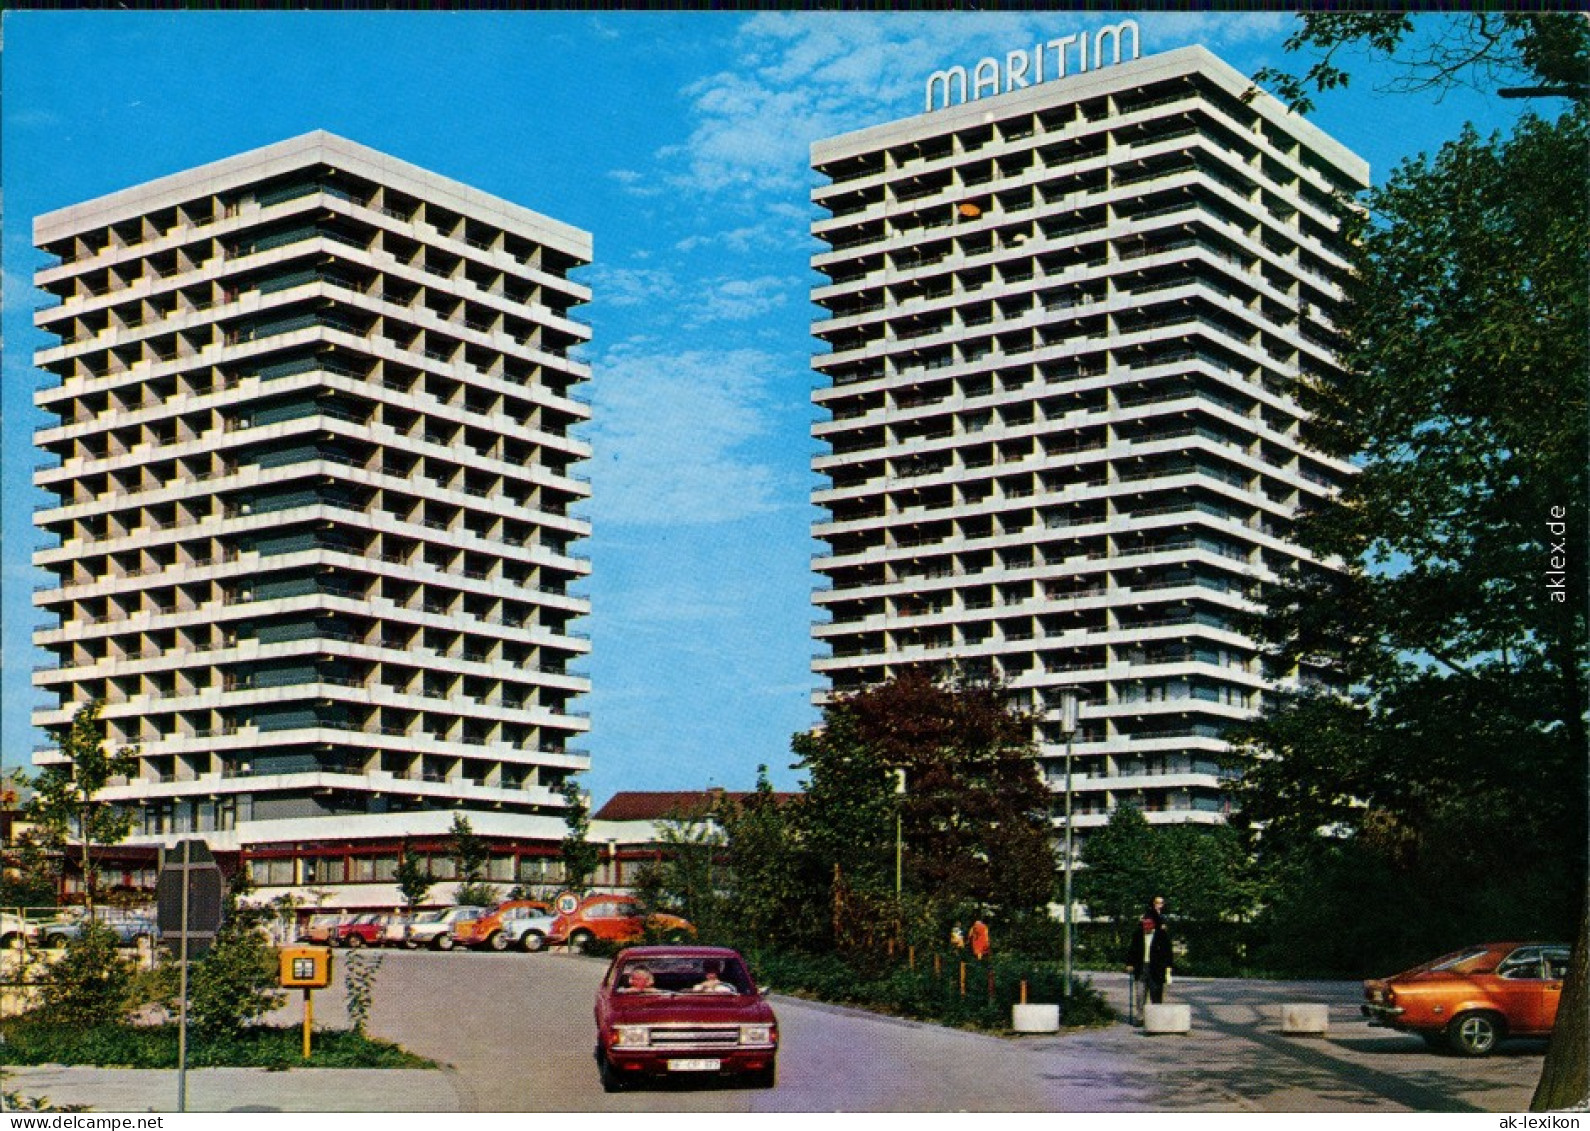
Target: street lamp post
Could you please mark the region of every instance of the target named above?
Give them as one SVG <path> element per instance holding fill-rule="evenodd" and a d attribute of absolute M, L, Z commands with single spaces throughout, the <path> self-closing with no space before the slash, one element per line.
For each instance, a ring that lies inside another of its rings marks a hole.
<path fill-rule="evenodd" d="M 896 805 L 896 816 L 895 889 L 897 908 L 903 892 L 903 798 L 906 793 L 906 769 L 897 767 L 894 771 L 896 778 L 895 794 L 897 798 Z"/>
<path fill-rule="evenodd" d="M 1063 870 L 1064 879 L 1063 906 L 1064 939 L 1063 944 L 1063 995 L 1068 1000 L 1072 989 L 1073 949 L 1073 905 L 1072 888 L 1073 866 L 1073 791 L 1072 772 L 1074 735 L 1078 727 L 1080 695 L 1077 689 L 1068 687 L 1060 690 L 1059 725 L 1066 742 L 1065 757 L 1064 819 L 1065 823 Z"/>

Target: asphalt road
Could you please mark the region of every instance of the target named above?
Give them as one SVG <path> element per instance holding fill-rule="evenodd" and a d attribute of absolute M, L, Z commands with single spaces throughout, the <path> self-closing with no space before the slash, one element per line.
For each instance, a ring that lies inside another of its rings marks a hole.
<path fill-rule="evenodd" d="M 1150 1036 L 1123 1024 L 1060 1036 L 1008 1038 L 969 1033 L 774 996 L 782 1034 L 778 1087 L 766 1091 L 688 1082 L 606 1095 L 594 1067 L 592 1003 L 605 963 L 561 953 L 519 954 L 401 952 L 381 952 L 370 1030 L 450 1066 L 448 1083 L 467 1108 L 483 1111 L 884 1111 L 1517 1112 L 1525 1109 L 1540 1072 L 1544 1042 L 1514 1042 L 1480 1062 L 1430 1052 L 1419 1039 L 1369 1027 L 1358 1015 L 1359 986 L 1354 982 L 1286 983 L 1178 979 L 1171 998 L 1192 1005 L 1193 1031 L 1185 1036 Z M 1280 1003 L 1293 1001 L 1325 1002 L 1330 1006 L 1331 1030 L 1324 1039 L 1281 1035 Z M 340 1023 L 340 994 L 328 990 L 316 996 L 317 1021 Z M 1125 975 L 1099 974 L 1094 981 L 1125 1013 Z M 298 1016 L 296 1000 L 283 1013 L 283 1020 Z"/>

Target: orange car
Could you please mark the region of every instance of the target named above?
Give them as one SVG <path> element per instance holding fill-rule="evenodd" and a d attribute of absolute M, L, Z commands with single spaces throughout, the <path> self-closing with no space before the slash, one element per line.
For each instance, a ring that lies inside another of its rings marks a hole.
<path fill-rule="evenodd" d="M 633 942 L 644 937 L 648 930 L 671 942 L 686 941 L 696 933 L 693 925 L 680 917 L 664 913 L 645 914 L 635 897 L 615 894 L 593 894 L 580 899 L 573 910 L 564 910 L 572 903 L 568 895 L 559 898 L 559 912 L 553 922 L 547 942 L 555 946 L 566 942 L 578 950 L 595 940 L 619 943 Z"/>
<path fill-rule="evenodd" d="M 530 915 L 545 915 L 551 910 L 546 901 L 522 899 L 503 902 L 487 915 L 477 919 L 457 922 L 452 932 L 455 945 L 477 948 L 484 947 L 500 951 L 506 949 L 507 937 L 503 931 L 504 925 L 512 920 Z"/>
<path fill-rule="evenodd" d="M 1549 1035 L 1553 1028 L 1569 959 L 1568 944 L 1514 943 L 1480 944 L 1442 957 L 1386 979 L 1364 981 L 1366 1002 L 1361 1009 L 1372 1024 L 1417 1033 L 1434 1049 L 1445 1045 L 1465 1056 L 1486 1056 L 1506 1036 L 1532 1037 Z"/>

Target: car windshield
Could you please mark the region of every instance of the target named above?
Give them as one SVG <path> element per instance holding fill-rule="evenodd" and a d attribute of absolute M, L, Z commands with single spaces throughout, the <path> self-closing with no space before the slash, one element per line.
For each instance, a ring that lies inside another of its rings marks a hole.
<path fill-rule="evenodd" d="M 420 913 L 414 920 L 415 923 L 432 923 L 440 921 L 444 913 L 438 910 Z"/>
<path fill-rule="evenodd" d="M 669 955 L 640 957 L 626 961 L 617 967 L 611 984 L 618 993 L 641 992 L 743 994 L 751 992 L 752 981 L 738 957 L 728 956 Z"/>

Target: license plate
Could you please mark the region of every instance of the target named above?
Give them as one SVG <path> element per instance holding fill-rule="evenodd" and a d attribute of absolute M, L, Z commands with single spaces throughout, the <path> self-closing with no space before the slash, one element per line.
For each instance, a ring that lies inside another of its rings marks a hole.
<path fill-rule="evenodd" d="M 678 1072 L 714 1072 L 721 1070 L 721 1061 L 717 1059 L 670 1059 L 667 1063 L 668 1070 Z"/>

